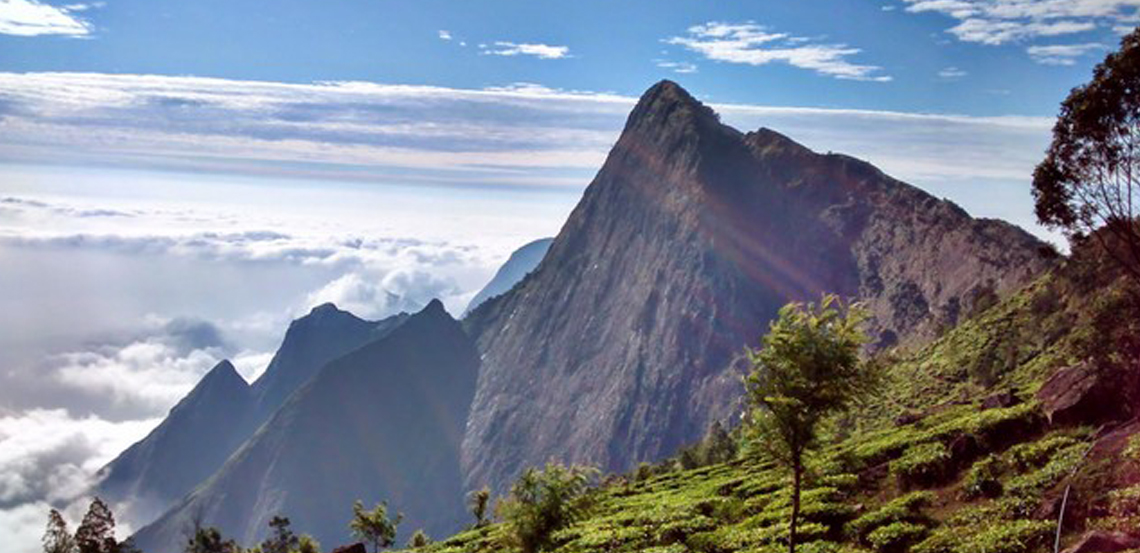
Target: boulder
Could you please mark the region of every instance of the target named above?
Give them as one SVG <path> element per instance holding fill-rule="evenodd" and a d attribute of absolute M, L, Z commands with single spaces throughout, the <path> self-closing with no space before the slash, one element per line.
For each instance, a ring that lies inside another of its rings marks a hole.
<path fill-rule="evenodd" d="M 996 393 L 987 397 L 982 401 L 981 408 L 987 410 L 997 408 L 1006 408 L 1014 406 L 1020 403 L 1020 400 L 1011 389 L 1007 391 Z"/>
<path fill-rule="evenodd" d="M 1087 361 L 1056 371 L 1038 391 L 1036 397 L 1041 403 L 1042 411 L 1050 423 L 1056 425 L 1069 425 L 1094 424 L 1119 418 L 1124 415 L 1125 404 L 1120 393 L 1124 391 L 1098 370 L 1093 363 Z"/>
<path fill-rule="evenodd" d="M 1064 553 L 1115 553 L 1140 547 L 1140 537 L 1119 532 L 1112 532 L 1101 530 L 1094 530 L 1087 533 L 1074 545 L 1066 549 Z"/>

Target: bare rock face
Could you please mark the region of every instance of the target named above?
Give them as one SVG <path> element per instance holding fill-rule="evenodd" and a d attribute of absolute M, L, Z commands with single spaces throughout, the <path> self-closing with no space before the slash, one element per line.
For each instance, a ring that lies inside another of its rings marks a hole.
<path fill-rule="evenodd" d="M 1049 265 L 1036 253 L 1040 243 L 1024 231 L 1002 222 L 975 219 L 956 206 L 885 175 L 871 165 L 843 155 L 820 155 L 767 128 L 746 135 L 720 123 L 717 115 L 674 83 L 664 81 L 649 89 L 630 115 L 623 133 L 538 268 L 509 292 L 483 304 L 465 320 L 484 358 L 462 449 L 468 488 L 488 485 L 501 492 L 523 468 L 553 460 L 592 464 L 609 471 L 624 471 L 640 461 L 660 459 L 699 437 L 712 420 L 725 420 L 738 413 L 744 346 L 755 346 L 781 305 L 831 292 L 865 301 L 874 315 L 873 336 L 880 345 L 929 337 L 969 312 L 976 298 L 999 295 L 1024 284 Z"/>
<path fill-rule="evenodd" d="M 1127 406 L 1122 400 L 1121 383 L 1116 382 L 1097 371 L 1094 364 L 1087 361 L 1056 371 L 1037 392 L 1036 397 L 1040 401 L 1043 412 L 1051 424 L 1063 425 L 1094 424 L 1121 418 L 1126 415 Z"/>

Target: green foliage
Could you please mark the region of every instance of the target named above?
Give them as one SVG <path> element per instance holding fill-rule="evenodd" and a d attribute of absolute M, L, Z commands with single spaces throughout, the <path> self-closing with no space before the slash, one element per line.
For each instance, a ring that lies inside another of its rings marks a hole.
<path fill-rule="evenodd" d="M 890 473 L 896 477 L 903 488 L 918 487 L 927 487 L 942 482 L 948 475 L 951 458 L 946 446 L 939 442 L 931 442 L 914 445 L 908 448 L 902 457 L 890 463 Z"/>
<path fill-rule="evenodd" d="M 551 544 L 551 535 L 582 517 L 588 506 L 588 490 L 591 479 L 595 476 L 597 470 L 576 466 L 567 467 L 554 463 L 548 463 L 542 472 L 531 467 L 525 471 L 512 486 L 509 496 L 499 504 L 499 514 L 508 527 L 507 536 L 512 545 L 519 547 L 525 553 L 533 553 L 547 549 Z"/>
<path fill-rule="evenodd" d="M 418 529 L 412 535 L 407 544 L 407 548 L 412 549 L 418 549 L 423 548 L 431 544 L 433 542 L 423 529 Z"/>
<path fill-rule="evenodd" d="M 44 553 L 75 553 L 77 547 L 74 539 L 68 531 L 67 524 L 60 513 L 55 509 L 50 509 L 47 525 L 42 539 L 43 549 Z"/>
<path fill-rule="evenodd" d="M 963 497 L 970 499 L 985 497 L 990 498 L 1000 496 L 1003 489 L 1000 478 L 1004 470 L 1003 464 L 996 456 L 990 455 L 976 462 L 967 473 L 963 481 L 962 490 Z"/>
<path fill-rule="evenodd" d="M 1034 442 L 1018 444 L 1010 448 L 1006 454 L 1012 466 L 1019 471 L 1024 471 L 1042 466 L 1051 459 L 1058 450 L 1072 446 L 1078 442 L 1075 438 L 1065 435 L 1056 435 Z"/>
<path fill-rule="evenodd" d="M 296 549 L 293 550 L 293 553 L 321 553 L 321 544 L 314 538 L 308 534 L 304 534 L 299 537 Z"/>
<path fill-rule="evenodd" d="M 115 553 L 118 546 L 114 534 L 115 523 L 113 514 L 108 506 L 100 498 L 95 497 L 76 532 L 75 541 L 78 553 Z"/>
<path fill-rule="evenodd" d="M 192 534 L 188 539 L 184 549 L 184 553 L 240 553 L 240 549 L 233 540 L 224 539 L 219 530 L 213 527 L 208 527 L 196 526 Z"/>
<path fill-rule="evenodd" d="M 1116 245 L 1101 237 L 1101 241 L 1117 263 L 1135 279 L 1140 280 L 1140 231 L 1134 222 L 1140 206 L 1133 203 L 1134 196 L 1140 197 L 1140 182 L 1134 175 L 1134 169 L 1140 162 L 1140 138 L 1136 132 L 1136 122 L 1140 117 L 1140 101 L 1136 92 L 1140 87 L 1140 29 L 1122 37 L 1120 50 L 1110 54 L 1095 68 L 1091 82 L 1074 89 L 1062 103 L 1061 112 L 1053 129 L 1053 140 L 1047 155 L 1034 171 L 1033 190 L 1038 220 L 1049 227 L 1063 230 L 1076 240 L 1085 235 L 1103 233 Z"/>
<path fill-rule="evenodd" d="M 491 493 L 489 487 L 485 487 L 481 489 L 471 492 L 468 498 L 468 506 L 471 513 L 475 519 L 475 527 L 482 527 L 488 523 L 487 516 Z"/>
<path fill-rule="evenodd" d="M 912 544 L 916 543 L 928 534 L 927 526 L 906 522 L 894 522 L 887 525 L 879 527 L 868 535 L 867 540 L 875 550 L 881 553 L 902 553 L 908 550 Z"/>
<path fill-rule="evenodd" d="M 275 516 L 268 523 L 271 529 L 269 537 L 260 545 L 262 553 L 291 553 L 299 547 L 299 538 L 294 534 L 290 528 L 290 521 L 287 517 Z"/>
<path fill-rule="evenodd" d="M 884 504 L 877 509 L 859 517 L 847 525 L 847 533 L 860 540 L 865 540 L 870 533 L 883 526 L 902 522 L 919 524 L 925 523 L 929 520 L 922 510 L 934 502 L 935 496 L 931 491 L 916 491 L 896 498 Z"/>
<path fill-rule="evenodd" d="M 372 544 L 374 553 L 394 545 L 398 527 L 404 518 L 403 513 L 399 513 L 393 518 L 389 519 L 387 502 L 379 502 L 371 511 L 365 509 L 363 502 L 357 500 L 353 506 L 353 517 L 348 525 L 354 536 L 364 542 Z"/>
<path fill-rule="evenodd" d="M 1053 524 L 1047 521 L 1025 520 L 1004 521 L 966 530 L 959 528 L 944 528 L 934 533 L 928 538 L 911 549 L 912 553 L 1031 553 L 1039 551 L 1047 544 L 1054 528 Z"/>
<path fill-rule="evenodd" d="M 816 447 L 820 425 L 824 418 L 842 411 L 856 400 L 870 393 L 877 379 L 872 365 L 860 362 L 859 348 L 868 341 L 860 328 L 868 315 L 859 305 L 844 306 L 835 295 L 824 295 L 819 305 L 792 303 L 782 308 L 776 321 L 772 322 L 760 350 L 747 352 L 752 368 L 745 382 L 751 419 L 752 441 L 792 473 L 792 505 L 789 524 L 790 549 L 794 553 L 797 537 L 799 498 L 805 453 Z"/>

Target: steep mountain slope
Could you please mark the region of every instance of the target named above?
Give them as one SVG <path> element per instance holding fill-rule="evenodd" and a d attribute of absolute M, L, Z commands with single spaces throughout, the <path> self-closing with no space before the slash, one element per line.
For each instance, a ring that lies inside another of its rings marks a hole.
<path fill-rule="evenodd" d="M 318 374 L 292 396 L 262 428 L 230 458 L 216 474 L 158 520 L 135 535 L 140 548 L 151 553 L 176 552 L 185 528 L 198 518 L 249 545 L 265 535 L 270 517 L 283 513 L 299 528 L 330 545 L 346 541 L 352 502 L 359 499 L 370 505 L 382 500 L 407 515 L 403 528 L 424 528 L 438 536 L 457 529 L 463 510 L 459 449 L 476 379 L 478 356 L 473 344 L 437 299 L 387 334 L 327 364 Z"/>
<path fill-rule="evenodd" d="M 258 399 L 258 408 L 263 416 L 261 422 L 268 418 L 290 395 L 316 373 L 328 362 L 372 340 L 381 337 L 404 322 L 409 315 L 402 313 L 377 322 L 363 320 L 348 312 L 339 309 L 329 302 L 312 309 L 308 315 L 292 322 L 280 346 L 266 370 L 251 387 Z"/>
<path fill-rule="evenodd" d="M 543 238 L 529 243 L 521 247 L 512 253 L 504 264 L 498 270 L 489 283 L 474 296 L 465 309 L 463 315 L 464 317 L 488 299 L 507 292 L 537 267 L 553 242 L 553 238 Z"/>
<path fill-rule="evenodd" d="M 841 155 L 819 155 L 768 129 L 746 135 L 720 123 L 716 115 L 675 84 L 667 81 L 651 87 L 631 113 L 623 133 L 536 271 L 512 290 L 475 310 L 465 322 L 484 357 L 463 449 L 466 482 L 471 488 L 487 484 L 502 492 L 522 468 L 555 458 L 621 472 L 639 461 L 659 459 L 698 437 L 712 420 L 730 418 L 740 395 L 739 360 L 743 346 L 755 344 L 780 306 L 790 300 L 812 299 L 825 291 L 866 299 L 875 317 L 875 332 L 881 345 L 930 336 L 971 309 L 977 297 L 1001 294 L 1027 281 L 1049 265 L 1036 253 L 1040 244 L 1028 234 L 1005 223 L 973 219 L 955 206 L 886 176 L 868 164 Z"/>
<path fill-rule="evenodd" d="M 120 517 L 136 526 L 148 523 L 219 469 L 226 460 L 290 395 L 329 361 L 387 333 L 404 321 L 409 315 L 400 314 L 378 322 L 365 321 L 329 303 L 311 309 L 309 314 L 292 322 L 279 348 L 266 371 L 252 386 L 247 385 L 226 360 L 207 375 L 189 395 L 172 410 L 165 421 L 147 437 L 135 444 L 101 470 L 102 479 L 95 492 L 119 504 Z"/>
<path fill-rule="evenodd" d="M 171 410 L 165 420 L 142 440 L 127 449 L 101 471 L 100 494 L 118 500 L 130 498 L 129 510 L 119 515 L 141 520 L 149 513 L 161 512 L 168 504 L 208 477 L 246 438 L 241 432 L 254 407 L 253 396 L 249 386 L 229 361 L 222 361 L 203 377 L 194 389 Z"/>

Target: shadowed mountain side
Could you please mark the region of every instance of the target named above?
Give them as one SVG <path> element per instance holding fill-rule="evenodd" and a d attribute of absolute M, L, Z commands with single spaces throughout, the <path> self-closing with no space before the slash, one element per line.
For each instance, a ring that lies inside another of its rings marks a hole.
<path fill-rule="evenodd" d="M 488 284 L 475 295 L 465 309 L 461 319 L 488 299 L 507 292 L 527 275 L 535 269 L 542 260 L 551 245 L 553 238 L 544 238 L 529 243 L 513 252 L 505 263 L 501 266 Z"/>
<path fill-rule="evenodd" d="M 458 453 L 478 371 L 478 356 L 473 344 L 439 302 L 435 301 L 385 336 L 329 363 L 287 402 L 215 475 L 158 520 L 135 534 L 139 546 L 151 553 L 174 553 L 181 544 L 183 532 L 196 517 L 249 545 L 265 536 L 271 516 L 284 514 L 298 527 L 327 545 L 346 542 L 352 502 L 359 498 L 369 506 L 382 500 L 407 516 L 402 529 L 424 528 L 434 536 L 455 532 L 463 518 L 463 491 Z"/>
<path fill-rule="evenodd" d="M 279 348 L 265 372 L 252 386 L 247 385 L 228 362 L 223 362 L 206 376 L 190 394 L 175 407 L 155 431 L 125 451 L 100 471 L 102 478 L 96 493 L 119 504 L 119 518 L 138 526 L 148 523 L 217 471 L 231 454 L 263 424 L 292 393 L 329 361 L 389 332 L 407 319 L 408 314 L 401 314 L 376 322 L 363 320 L 329 303 L 315 308 L 307 315 L 292 322 Z"/>
<path fill-rule="evenodd" d="M 254 399 L 251 389 L 229 361 L 222 361 L 203 377 L 193 390 L 171 410 L 164 421 L 144 438 L 127 449 L 100 471 L 99 494 L 120 501 L 129 498 L 127 509 L 120 511 L 120 518 L 143 519 L 150 513 L 152 518 L 173 500 L 184 494 L 210 475 L 245 439 L 242 429 L 247 425 L 254 407 Z"/>
<path fill-rule="evenodd" d="M 745 345 L 754 345 L 780 307 L 789 300 L 813 299 L 825 291 L 868 300 L 874 316 L 874 332 L 883 345 L 932 335 L 935 327 L 955 321 L 987 289 L 1003 294 L 1047 267 L 1032 236 L 1007 224 L 973 219 L 956 206 L 882 174 L 869 164 L 844 156 L 817 154 L 767 129 L 746 135 L 720 123 L 716 113 L 667 80 L 648 90 L 631 114 L 621 136 L 537 269 L 509 292 L 486 302 L 464 320 L 484 357 L 463 450 L 467 487 L 488 484 L 501 493 L 522 469 L 552 459 L 597 465 L 608 471 L 627 470 L 639 461 L 660 459 L 699 437 L 712 421 L 732 418 L 742 391 L 736 362 Z"/>

